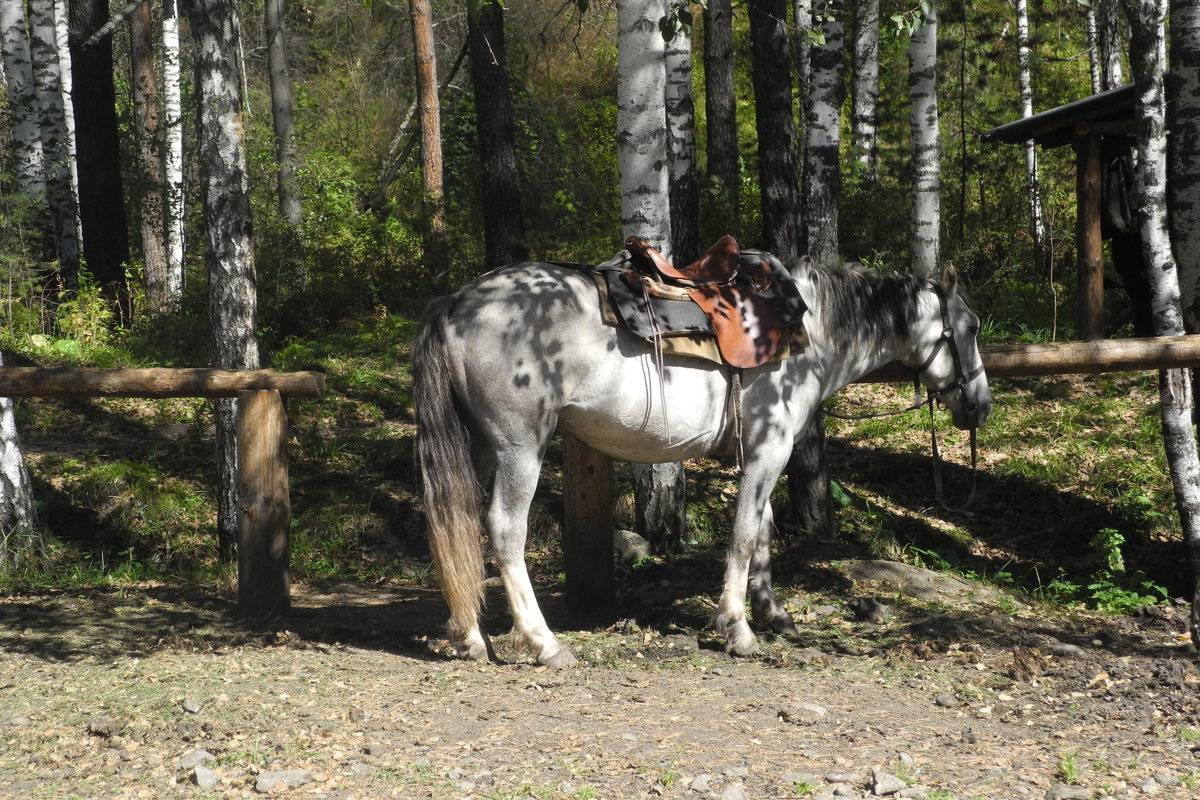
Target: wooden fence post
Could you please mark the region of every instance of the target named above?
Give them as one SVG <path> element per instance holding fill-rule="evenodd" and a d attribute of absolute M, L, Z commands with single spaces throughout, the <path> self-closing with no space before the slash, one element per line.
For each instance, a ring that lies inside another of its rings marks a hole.
<path fill-rule="evenodd" d="M 1101 137 L 1088 130 L 1082 122 L 1077 128 L 1075 142 L 1077 178 L 1077 215 L 1076 238 L 1079 292 L 1079 317 L 1080 339 L 1087 341 L 1102 339 L 1104 335 L 1104 318 L 1103 251 L 1101 225 L 1101 212 L 1103 172 L 1101 154 Z"/>
<path fill-rule="evenodd" d="M 238 547 L 238 593 L 240 610 L 249 619 L 260 620 L 287 611 L 290 604 L 289 571 L 289 528 L 291 519 L 288 478 L 286 413 L 280 392 L 276 390 L 239 391 L 236 427 L 238 443 L 240 521 Z"/>
<path fill-rule="evenodd" d="M 563 543 L 567 606 L 574 611 L 586 614 L 604 615 L 615 609 L 614 522 L 612 495 L 612 461 L 608 456 L 593 449 L 571 435 L 563 435 Z"/>

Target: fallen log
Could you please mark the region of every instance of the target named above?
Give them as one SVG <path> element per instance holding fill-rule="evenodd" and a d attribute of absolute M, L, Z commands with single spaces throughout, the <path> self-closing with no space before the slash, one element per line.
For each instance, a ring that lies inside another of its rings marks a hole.
<path fill-rule="evenodd" d="M 0 397 L 130 397 L 153 398 L 186 397 L 236 397 L 240 391 L 275 390 L 288 397 L 320 398 L 324 393 L 324 375 L 316 372 L 279 372 L 270 370 L 236 371 L 205 368 L 170 368 L 118 369 L 63 367 L 0 367 Z"/>

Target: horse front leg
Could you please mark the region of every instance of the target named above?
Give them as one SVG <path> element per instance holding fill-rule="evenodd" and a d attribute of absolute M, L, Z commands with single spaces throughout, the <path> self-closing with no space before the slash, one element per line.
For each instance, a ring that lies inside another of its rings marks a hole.
<path fill-rule="evenodd" d="M 756 539 L 749 567 L 749 587 L 752 618 L 756 629 L 787 636 L 798 637 L 799 632 L 790 613 L 778 602 L 774 591 L 771 572 L 770 555 L 772 537 L 774 532 L 773 511 L 768 501 L 764 511 L 764 519 Z"/>
<path fill-rule="evenodd" d="M 749 474 L 742 481 L 728 553 L 723 587 L 715 622 L 718 633 L 725 636 L 725 650 L 734 655 L 749 655 L 758 651 L 758 641 L 746 618 L 746 597 L 753 564 L 757 573 L 762 561 L 760 550 L 768 556 L 772 518 L 769 503 L 769 483 L 762 479 L 751 480 Z M 761 595 L 761 580 L 755 580 L 755 600 Z M 770 592 L 769 572 L 766 591 Z"/>

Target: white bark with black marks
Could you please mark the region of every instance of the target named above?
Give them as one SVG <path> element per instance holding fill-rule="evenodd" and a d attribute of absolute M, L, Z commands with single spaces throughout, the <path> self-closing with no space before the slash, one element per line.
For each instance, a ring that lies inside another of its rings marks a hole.
<path fill-rule="evenodd" d="M 844 28 L 845 12 L 844 0 L 813 0 L 814 27 L 821 31 L 823 41 L 810 48 L 810 83 L 805 105 L 806 168 L 804 172 L 804 216 L 806 251 L 820 264 L 836 263 L 839 258 L 838 226 L 839 222 L 838 208 L 841 192 L 840 149 L 841 110 L 845 89 Z"/>
<path fill-rule="evenodd" d="M 914 274 L 932 278 L 938 274 L 940 255 L 940 216 L 941 182 L 940 135 L 937 87 L 937 22 L 936 3 L 930 3 L 930 12 L 910 39 L 909 90 L 911 113 L 913 184 L 913 202 L 910 221 L 910 270 Z"/>
<path fill-rule="evenodd" d="M 1047 234 L 1043 218 L 1037 152 L 1035 142 L 1031 139 L 1024 142 L 1027 198 L 1030 217 L 1030 231 L 1033 247 L 1035 264 L 1041 264 L 1044 259 Z M 1016 0 L 1016 24 L 1018 47 L 1017 55 L 1019 92 L 1023 119 L 1034 115 L 1032 65 L 1032 49 L 1030 40 L 1028 6 L 1027 0 Z"/>
<path fill-rule="evenodd" d="M 1178 266 L 1185 328 L 1190 333 L 1200 332 L 1200 6 L 1193 0 L 1171 0 L 1170 8 L 1171 50 L 1171 67 L 1168 87 L 1168 106 L 1173 118 L 1169 121 L 1170 139 L 1170 165 L 1169 196 L 1172 244 Z"/>
<path fill-rule="evenodd" d="M 1098 59 L 1101 75 L 1101 91 L 1113 89 L 1124 85 L 1125 80 L 1122 64 L 1123 45 L 1126 40 L 1127 33 L 1121 19 L 1120 6 L 1121 0 L 1099 0 L 1096 4 L 1096 12 Z"/>
<path fill-rule="evenodd" d="M 45 186 L 38 100 L 34 84 L 28 31 L 23 1 L 17 0 L 0 1 L 0 48 L 3 54 L 3 68 L 7 86 L 11 123 L 13 167 L 19 190 L 37 206 L 45 202 Z"/>
<path fill-rule="evenodd" d="M 704 11 L 704 48 L 705 96 L 707 132 L 706 149 L 708 178 L 715 187 L 719 199 L 716 204 L 719 210 L 730 215 L 730 223 L 735 229 L 740 213 L 740 168 L 738 155 L 731 0 L 709 0 Z"/>
<path fill-rule="evenodd" d="M 168 310 L 178 311 L 181 304 L 184 285 L 183 261 L 184 257 L 184 218 L 183 125 L 179 35 L 179 11 L 175 0 L 164 0 L 162 24 L 162 85 L 164 142 L 163 153 L 164 199 L 165 294 Z"/>
<path fill-rule="evenodd" d="M 1150 287 L 1155 328 L 1157 335 L 1176 335 L 1184 332 L 1178 272 L 1169 231 L 1167 202 L 1168 166 L 1164 73 L 1166 57 L 1165 23 L 1168 0 L 1121 0 L 1131 28 L 1130 60 L 1136 87 L 1138 161 L 1136 167 L 1139 229 Z M 1200 648 L 1200 541 L 1200 456 L 1192 421 L 1194 401 L 1189 371 L 1165 370 L 1160 373 L 1160 394 L 1163 437 L 1182 529 L 1192 565 L 1194 588 L 1191 619 L 1193 643 Z"/>
<path fill-rule="evenodd" d="M 28 544 L 36 535 L 36 522 L 31 485 L 15 419 L 13 399 L 0 396 L 0 575 L 22 566 L 30 555 Z M 3 357 L 0 353 L 0 367 L 3 367 Z"/>
<path fill-rule="evenodd" d="M 879 59 L 880 15 L 879 0 L 858 0 L 856 11 L 853 46 L 852 121 L 854 156 L 860 165 L 861 177 L 866 184 L 876 183 L 877 155 L 877 126 L 880 64 Z"/>
<path fill-rule="evenodd" d="M 280 215 L 291 227 L 299 226 L 302 220 L 300 190 L 296 177 L 297 157 L 293 91 L 287 53 L 286 0 L 264 0 L 264 34 L 267 40 L 267 55 L 273 125 L 275 134 L 277 194 Z"/>
<path fill-rule="evenodd" d="M 676 259 L 683 263 L 689 263 L 699 256 L 699 195 L 696 156 L 695 131 L 695 109 L 692 80 L 692 36 L 686 28 L 677 32 L 666 45 L 665 54 L 666 85 L 665 90 L 665 107 L 669 138 L 670 183 L 669 187 L 672 239 L 671 249 Z"/>

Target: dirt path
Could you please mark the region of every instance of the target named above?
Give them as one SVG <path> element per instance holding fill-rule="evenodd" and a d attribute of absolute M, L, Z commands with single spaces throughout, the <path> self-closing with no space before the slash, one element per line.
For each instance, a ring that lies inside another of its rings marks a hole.
<path fill-rule="evenodd" d="M 854 566 L 838 565 L 861 596 L 881 598 L 883 606 L 838 599 L 798 607 L 806 642 L 768 641 L 760 657 L 734 661 L 717 650 L 709 632 L 680 625 L 692 617 L 666 609 L 604 629 L 574 628 L 551 597 L 546 612 L 586 665 L 555 672 L 524 662 L 485 666 L 446 660 L 436 638 L 443 611 L 435 592 L 408 586 L 297 587 L 294 614 L 275 629 L 246 629 L 235 622 L 228 596 L 205 590 L 147 586 L 92 593 L 0 598 L 0 798 L 244 797 L 415 798 L 866 798 L 878 795 L 931 798 L 1200 797 L 1200 678 L 1175 610 L 1120 621 L 1076 614 L 1048 620 L 1011 598 L 972 591 L 920 602 L 855 579 Z"/>

